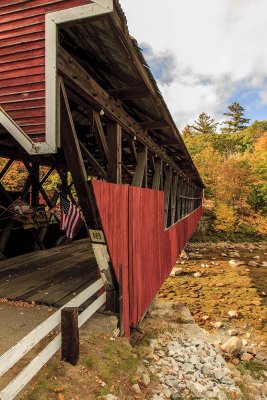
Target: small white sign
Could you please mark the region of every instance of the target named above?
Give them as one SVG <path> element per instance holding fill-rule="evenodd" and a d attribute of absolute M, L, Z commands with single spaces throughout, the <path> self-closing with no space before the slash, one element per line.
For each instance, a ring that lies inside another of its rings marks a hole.
<path fill-rule="evenodd" d="M 89 233 L 92 243 L 101 243 L 106 244 L 104 234 L 102 230 L 93 230 L 89 229 Z"/>

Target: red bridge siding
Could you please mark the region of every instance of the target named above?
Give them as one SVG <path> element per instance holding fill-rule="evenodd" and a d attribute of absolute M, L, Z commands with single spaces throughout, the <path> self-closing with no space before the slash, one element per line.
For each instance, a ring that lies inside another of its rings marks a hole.
<path fill-rule="evenodd" d="M 116 185 L 94 180 L 93 186 L 105 236 L 114 269 L 118 280 L 120 264 L 122 265 L 123 275 L 123 313 L 125 334 L 129 335 L 129 327 L 137 325 L 170 272 L 184 246 L 194 231 L 201 216 L 201 207 L 185 218 L 166 230 L 164 228 L 164 193 L 148 189 L 142 189 L 125 185 Z"/>
<path fill-rule="evenodd" d="M 49 12 L 57 11 L 73 7 L 90 4 L 91 0 L 0 0 L 0 22 L 1 26 L 0 37 L 0 105 L 28 135 L 31 135 L 33 140 L 38 141 L 45 141 L 45 84 L 45 14 Z"/>

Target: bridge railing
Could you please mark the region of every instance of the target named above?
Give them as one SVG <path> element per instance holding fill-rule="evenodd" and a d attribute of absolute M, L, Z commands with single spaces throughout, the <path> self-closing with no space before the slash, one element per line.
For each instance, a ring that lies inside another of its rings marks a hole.
<path fill-rule="evenodd" d="M 103 288 L 103 282 L 101 278 L 94 283 L 66 304 L 38 326 L 9 350 L 0 357 L 0 377 L 6 373 L 32 349 L 54 329 L 60 329 L 61 317 L 61 311 L 66 307 L 78 307 L 82 305 L 100 290 Z M 0 391 L 0 400 L 12 400 L 29 382 L 38 372 L 61 347 L 61 333 L 59 333 L 50 342 L 6 387 Z M 78 326 L 81 327 L 106 301 L 106 293 L 104 292 L 85 309 L 78 317 Z"/>

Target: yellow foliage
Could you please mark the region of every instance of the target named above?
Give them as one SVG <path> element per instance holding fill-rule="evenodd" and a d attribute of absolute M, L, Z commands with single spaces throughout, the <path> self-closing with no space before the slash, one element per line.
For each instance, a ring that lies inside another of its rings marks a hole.
<path fill-rule="evenodd" d="M 215 214 L 216 218 L 214 226 L 217 231 L 228 232 L 233 232 L 236 230 L 237 220 L 237 216 L 235 210 L 231 207 L 224 203 L 218 203 L 215 209 Z"/>
<path fill-rule="evenodd" d="M 267 235 L 267 218 L 262 215 L 262 214 L 254 212 L 250 212 L 252 213 L 248 216 L 243 216 L 241 220 L 241 223 L 245 224 L 250 227 L 251 230 L 261 235 Z"/>

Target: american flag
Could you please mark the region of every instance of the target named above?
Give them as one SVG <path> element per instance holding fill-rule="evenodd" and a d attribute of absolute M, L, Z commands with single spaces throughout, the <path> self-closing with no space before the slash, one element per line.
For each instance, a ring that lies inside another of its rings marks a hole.
<path fill-rule="evenodd" d="M 69 201 L 65 198 L 62 196 L 60 196 L 61 219 L 60 225 L 60 229 L 66 231 L 66 236 L 71 239 L 73 238 L 75 231 L 81 219 L 81 214 L 79 209 Z"/>

